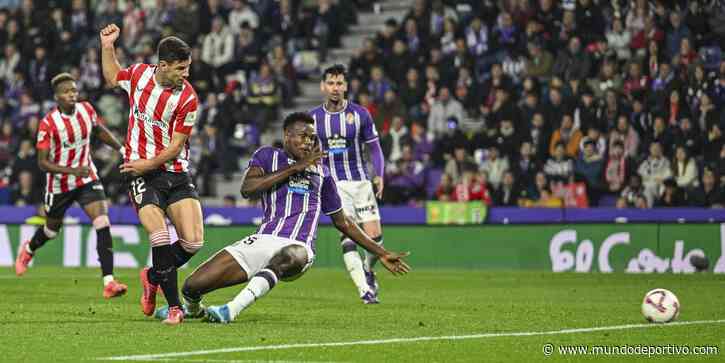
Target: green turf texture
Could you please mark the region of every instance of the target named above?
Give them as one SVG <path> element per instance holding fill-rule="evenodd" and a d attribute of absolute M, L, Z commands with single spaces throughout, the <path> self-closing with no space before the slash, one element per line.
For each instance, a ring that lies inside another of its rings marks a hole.
<path fill-rule="evenodd" d="M 213 325 L 189 319 L 180 326 L 170 327 L 142 315 L 138 302 L 140 294 L 137 270 L 117 270 L 117 277 L 130 286 L 127 296 L 111 300 L 102 299 L 98 270 L 33 267 L 21 278 L 16 278 L 10 268 L 0 271 L 0 362 L 80 362 L 105 357 L 286 344 L 344 342 L 376 339 L 514 332 L 544 331 L 644 323 L 640 310 L 641 299 L 648 290 L 658 287 L 674 290 L 683 305 L 679 321 L 725 319 L 725 276 L 706 274 L 683 275 L 559 274 L 544 272 L 507 272 L 448 270 L 416 270 L 402 278 L 379 271 L 382 305 L 364 306 L 343 269 L 312 269 L 297 281 L 281 284 L 228 325 Z M 164 361 L 193 362 L 243 362 L 266 361 L 305 362 L 529 362 L 632 361 L 725 361 L 725 323 L 687 326 L 660 326 L 653 328 L 582 333 L 563 335 L 428 341 L 423 342 L 220 353 L 170 358 Z M 714 345 L 720 348 L 720 355 L 698 356 L 660 356 L 648 359 L 642 356 L 563 356 L 557 353 L 547 357 L 541 352 L 544 343 L 576 345 L 613 345 L 632 344 L 655 345 Z M 232 287 L 209 294 L 204 303 L 219 304 L 231 299 L 242 287 Z"/>

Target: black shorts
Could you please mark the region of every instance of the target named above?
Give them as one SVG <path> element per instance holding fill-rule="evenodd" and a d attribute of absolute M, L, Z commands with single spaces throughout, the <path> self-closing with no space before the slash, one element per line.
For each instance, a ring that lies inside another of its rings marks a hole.
<path fill-rule="evenodd" d="M 53 194 L 46 192 L 44 200 L 44 205 L 47 217 L 55 219 L 63 219 L 65 213 L 70 206 L 75 202 L 82 206 L 98 201 L 106 200 L 106 197 L 103 186 L 99 181 L 94 181 L 81 187 L 65 193 L 61 193 Z"/>
<path fill-rule="evenodd" d="M 129 190 L 130 198 L 137 210 L 149 204 L 158 206 L 165 211 L 168 206 L 180 200 L 188 198 L 198 199 L 198 195 L 195 187 L 190 177 L 187 173 L 177 173 L 165 171 L 155 171 L 144 175 L 130 178 Z"/>

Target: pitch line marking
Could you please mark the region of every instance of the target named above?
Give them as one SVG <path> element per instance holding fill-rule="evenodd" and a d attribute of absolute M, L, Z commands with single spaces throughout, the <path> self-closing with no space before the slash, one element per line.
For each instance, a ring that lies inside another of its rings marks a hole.
<path fill-rule="evenodd" d="M 576 328 L 548 331 L 489 333 L 467 335 L 439 336 L 431 336 L 404 338 L 396 338 L 373 340 L 365 340 L 341 342 L 313 343 L 289 344 L 227 348 L 155 354 L 135 355 L 104 357 L 97 358 L 97 360 L 110 360 L 114 361 L 125 360 L 153 360 L 164 358 L 195 356 L 224 353 L 272 350 L 282 350 L 300 348 L 338 347 L 345 346 L 368 345 L 399 343 L 409 343 L 427 341 L 480 339 L 504 337 L 517 337 L 574 334 L 604 331 L 637 329 L 656 328 L 664 328 L 674 326 L 717 324 L 725 323 L 725 319 L 718 320 L 706 320 L 675 322 L 664 324 L 633 324 L 583 328 Z"/>

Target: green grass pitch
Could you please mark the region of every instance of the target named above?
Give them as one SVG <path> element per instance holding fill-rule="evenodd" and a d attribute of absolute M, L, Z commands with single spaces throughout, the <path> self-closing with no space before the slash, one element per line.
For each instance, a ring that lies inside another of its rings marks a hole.
<path fill-rule="evenodd" d="M 656 286 L 669 289 L 677 294 L 683 305 L 678 322 L 725 320 L 725 276 L 706 274 L 683 275 L 559 274 L 544 272 L 514 272 L 447 270 L 416 270 L 404 277 L 394 277 L 380 270 L 382 304 L 368 307 L 360 302 L 350 280 L 342 269 L 313 268 L 298 281 L 281 284 L 229 325 L 213 325 L 189 319 L 179 327 L 169 327 L 142 315 L 138 302 L 140 293 L 137 270 L 117 270 L 117 277 L 130 286 L 127 296 L 109 301 L 102 299 L 98 270 L 39 267 L 30 269 L 24 277 L 16 278 L 10 268 L 0 271 L 0 362 L 91 362 L 101 358 L 182 352 L 198 352 L 174 357 L 158 357 L 137 361 L 211 362 L 515 362 L 644 361 L 645 356 L 566 356 L 556 351 L 561 345 L 661 345 L 718 346 L 720 354 L 691 356 L 666 355 L 649 358 L 658 361 L 725 361 L 725 321 L 680 325 L 646 326 L 639 310 L 643 294 Z M 635 324 L 630 328 L 551 334 L 513 336 L 507 333 L 553 332 L 565 329 L 609 327 Z M 211 293 L 204 302 L 216 304 L 225 302 L 239 292 L 240 286 Z M 365 341 L 425 337 L 432 340 L 384 342 L 360 343 Z M 555 350 L 551 356 L 544 356 L 542 346 L 553 343 Z M 227 352 L 205 353 L 198 351 L 245 348 Z M 284 345 L 310 343 L 304 347 L 288 348 Z M 465 339 L 441 339 L 445 336 L 469 337 Z M 283 349 L 263 348 L 280 345 Z M 475 334 L 491 334 L 472 338 Z M 327 343 L 348 343 L 336 346 Z"/>

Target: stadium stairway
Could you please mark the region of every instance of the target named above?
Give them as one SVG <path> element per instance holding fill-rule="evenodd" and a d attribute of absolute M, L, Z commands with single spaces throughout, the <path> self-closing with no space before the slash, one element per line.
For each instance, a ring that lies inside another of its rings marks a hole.
<path fill-rule="evenodd" d="M 386 20 L 393 17 L 400 22 L 413 5 L 413 0 L 386 0 L 379 2 L 381 12 L 359 12 L 358 17 L 358 24 L 350 27 L 348 33 L 342 37 L 342 47 L 330 50 L 326 62 L 320 65 L 320 70 L 335 63 L 349 64 L 352 57 L 362 45 L 364 40 L 370 37 L 374 38 L 377 32 L 383 28 Z M 294 100 L 294 108 L 281 108 L 281 115 L 286 115 L 292 112 L 309 110 L 320 104 L 323 97 L 319 88 L 319 72 L 318 74 L 299 81 L 301 93 Z M 230 195 L 239 198 L 239 192 L 241 177 L 241 172 L 234 174 L 232 180 L 226 180 L 220 175 L 215 175 L 214 179 L 216 183 L 216 197 L 202 198 L 203 205 L 208 206 L 222 205 L 223 196 Z M 281 119 L 260 136 L 262 145 L 271 144 L 281 139 Z M 246 160 L 241 160 L 240 165 L 246 165 Z"/>

